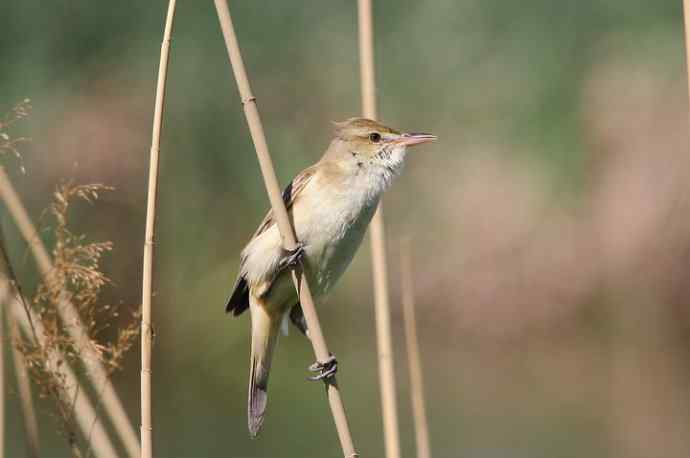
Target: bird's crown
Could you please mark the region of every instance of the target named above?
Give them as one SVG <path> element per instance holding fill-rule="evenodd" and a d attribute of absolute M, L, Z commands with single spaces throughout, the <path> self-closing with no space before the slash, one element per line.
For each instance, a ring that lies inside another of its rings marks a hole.
<path fill-rule="evenodd" d="M 400 132 L 396 130 L 383 125 L 373 120 L 365 118 L 351 118 L 341 122 L 333 122 L 337 131 L 335 131 L 336 136 L 344 140 L 351 140 L 361 138 L 367 138 L 373 134 L 377 134 L 381 136 L 388 134 L 400 135 Z"/>

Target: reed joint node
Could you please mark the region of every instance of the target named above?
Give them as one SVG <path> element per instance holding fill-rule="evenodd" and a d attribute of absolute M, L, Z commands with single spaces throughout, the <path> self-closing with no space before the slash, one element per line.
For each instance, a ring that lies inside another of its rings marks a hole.
<path fill-rule="evenodd" d="M 256 102 L 256 97 L 254 96 L 249 96 L 251 97 L 243 98 L 242 101 L 242 105 L 246 105 L 248 103 Z"/>

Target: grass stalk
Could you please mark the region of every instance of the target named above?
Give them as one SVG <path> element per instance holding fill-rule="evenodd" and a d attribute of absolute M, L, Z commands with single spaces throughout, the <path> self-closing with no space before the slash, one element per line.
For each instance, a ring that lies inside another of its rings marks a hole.
<path fill-rule="evenodd" d="M 431 453 L 425 402 L 423 378 L 415 314 L 414 281 L 410 243 L 409 239 L 404 239 L 401 243 L 401 260 L 400 258 L 402 300 L 406 345 L 408 360 L 412 409 L 415 431 L 415 438 L 417 453 L 417 458 L 431 458 Z"/>
<path fill-rule="evenodd" d="M 13 345 L 11 345 L 12 356 L 16 380 L 17 380 L 18 394 L 22 411 L 23 420 L 26 437 L 27 455 L 30 458 L 38 458 L 40 455 L 40 442 L 38 424 L 33 401 L 29 376 L 24 357 L 19 350 Z M 16 342 L 19 337 L 19 330 L 16 321 L 8 313 L 6 317 L 8 324 L 10 342 Z"/>
<path fill-rule="evenodd" d="M 6 445 L 5 440 L 5 424 L 6 394 L 5 363 L 4 365 L 5 358 L 4 349 L 6 342 L 4 334 L 4 303 L 5 299 L 2 291 L 0 291 L 0 458 L 4 458 Z"/>
<path fill-rule="evenodd" d="M 151 383 L 151 360 L 153 335 L 152 320 L 152 298 L 154 243 L 159 165 L 160 144 L 166 89 L 167 73 L 170 45 L 174 21 L 176 0 L 169 0 L 161 49 L 155 101 L 150 158 L 146 221 L 143 264 L 141 338 L 141 458 L 151 458 L 153 454 L 152 433 L 153 433 L 152 418 Z"/>
<path fill-rule="evenodd" d="M 686 55 L 687 76 L 688 86 L 688 95 L 690 98 L 690 0 L 683 0 L 684 18 L 685 41 Z"/>
<path fill-rule="evenodd" d="M 7 323 L 8 333 L 8 339 L 5 339 L 0 336 L 0 346 L 9 341 L 17 385 L 17 389 L 21 407 L 25 433 L 26 437 L 26 449 L 28 458 L 39 458 L 40 446 L 37 420 L 31 390 L 30 381 L 23 354 L 19 350 L 13 343 L 17 342 L 19 338 L 19 331 L 16 323 L 11 313 L 7 312 L 7 306 L 10 302 L 10 282 L 6 281 L 2 281 L 0 285 L 0 314 L 3 314 Z M 3 331 L 1 323 L 0 325 L 0 332 Z"/>
<path fill-rule="evenodd" d="M 90 346 L 87 331 L 75 307 L 66 297 L 62 297 L 56 305 L 62 321 L 71 325 L 66 327 L 72 338 L 83 350 L 88 363 L 84 364 L 88 376 L 93 386 L 102 393 L 101 401 L 107 414 L 111 420 L 119 437 L 125 446 L 128 456 L 133 458 L 139 455 L 139 443 L 136 433 L 112 384 L 106 371 L 95 352 Z M 5 203 L 14 221 L 28 245 L 36 261 L 39 271 L 47 282 L 53 269 L 51 258 L 28 214 L 22 202 L 2 166 L 0 166 L 0 197 Z"/>
<path fill-rule="evenodd" d="M 228 53 L 244 109 L 245 114 L 267 191 L 285 249 L 292 250 L 297 246 L 295 234 L 288 217 L 270 155 L 256 104 L 246 72 L 228 6 L 227 0 L 214 0 Z M 330 356 L 315 307 L 307 279 L 302 274 L 300 269 L 294 269 L 293 277 L 310 333 L 310 338 L 317 360 L 326 361 Z M 347 419 L 337 383 L 334 377 L 326 382 L 328 398 L 344 456 L 349 458 L 358 456 L 354 448 Z"/>
<path fill-rule="evenodd" d="M 55 372 L 65 379 L 66 385 L 71 388 L 65 395 L 73 401 L 75 418 L 83 436 L 88 442 L 96 457 L 103 458 L 117 458 L 118 455 L 103 425 L 99 420 L 97 412 L 77 378 L 75 374 L 66 362 L 66 358 L 57 349 L 48 354 L 50 364 L 54 367 Z M 33 338 L 33 333 L 29 319 L 26 314 L 26 310 L 17 295 L 8 302 L 8 319 L 16 321 L 27 338 Z M 31 319 L 36 330 L 36 335 L 40 342 L 45 333 L 41 319 L 30 309 Z M 1 280 L 0 289 L 7 288 L 6 281 Z"/>
<path fill-rule="evenodd" d="M 371 223 L 370 233 L 377 341 L 383 421 L 386 458 L 400 458 L 400 453 L 396 390 L 390 315 L 389 294 L 385 242 L 385 232 L 382 203 L 380 203 Z M 377 119 L 375 91 L 375 78 L 372 7 L 371 0 L 358 0 L 360 68 L 363 117 Z"/>

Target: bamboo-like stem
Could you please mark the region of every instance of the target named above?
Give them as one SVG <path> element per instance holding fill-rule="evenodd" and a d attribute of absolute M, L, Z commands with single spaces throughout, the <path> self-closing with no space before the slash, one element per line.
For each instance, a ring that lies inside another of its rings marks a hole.
<path fill-rule="evenodd" d="M 152 418 L 151 383 L 151 360 L 153 335 L 152 320 L 152 298 L 154 243 L 159 164 L 160 143 L 166 90 L 167 72 L 170 46 L 175 14 L 176 0 L 169 0 L 160 57 L 159 70 L 156 91 L 150 155 L 147 207 L 143 264 L 142 299 L 141 344 L 141 458 L 151 458 L 153 454 L 152 433 L 153 433 Z"/>
<path fill-rule="evenodd" d="M 9 333 L 7 341 L 10 343 L 10 347 L 18 390 L 27 443 L 27 456 L 30 458 L 38 458 L 40 449 L 38 426 L 30 386 L 30 381 L 24 357 L 14 343 L 18 342 L 19 336 L 19 331 L 16 322 L 11 313 L 7 312 L 4 316 L 7 322 Z M 6 281 L 2 281 L 0 285 L 0 313 L 4 312 L 6 308 L 6 304 L 10 304 L 10 282 Z M 4 344 L 3 338 L 0 338 L 0 345 Z"/>
<path fill-rule="evenodd" d="M 375 307 L 380 385 L 386 458 L 400 458 L 400 451 L 395 376 L 393 356 L 393 349 L 390 320 L 390 311 L 385 243 L 385 232 L 382 203 L 380 204 L 371 222 L 370 236 Z M 377 116 L 375 93 L 375 82 L 372 9 L 371 0 L 358 0 L 360 68 L 363 116 L 375 120 Z"/>
<path fill-rule="evenodd" d="M 102 392 L 102 403 L 127 451 L 128 457 L 133 458 L 139 456 L 139 445 L 137 435 L 111 382 L 106 371 L 94 349 L 90 345 L 88 335 L 77 310 L 66 296 L 60 296 L 56 305 L 61 318 L 71 336 L 79 347 L 84 351 L 86 372 L 93 386 Z M 0 166 L 0 197 L 5 203 L 12 217 L 29 247 L 36 261 L 39 270 L 44 279 L 48 279 L 53 269 L 51 258 L 29 217 L 27 212 L 20 198 L 9 179 L 2 166 Z"/>
<path fill-rule="evenodd" d="M 38 427 L 31 392 L 30 381 L 23 355 L 14 343 L 18 341 L 19 334 L 16 323 L 9 312 L 5 312 L 14 289 L 17 296 L 21 294 L 6 248 L 4 237 L 0 226 L 0 274 L 4 275 L 0 279 L 0 347 L 9 341 L 10 351 L 12 356 L 25 429 L 27 457 L 32 458 L 38 458 L 39 446 Z M 3 317 L 7 321 L 9 332 L 9 339 L 5 339 L 2 335 L 4 328 Z M 32 336 L 36 336 L 35 329 L 32 327 Z M 0 354 L 0 362 L 4 361 L 4 356 Z M 3 426 L 2 434 L 6 433 Z M 26 304 L 23 304 L 27 314 Z M 2 444 L 6 443 L 3 438 Z"/>
<path fill-rule="evenodd" d="M 410 381 L 411 399 L 415 431 L 417 458 L 431 458 L 430 444 L 426 411 L 422 370 L 415 314 L 414 281 L 410 243 L 409 238 L 401 241 L 401 257 L 400 261 L 401 275 L 401 285 L 403 312 Z"/>
<path fill-rule="evenodd" d="M 284 204 L 268 148 L 259 114 L 246 72 L 228 6 L 227 0 L 214 0 L 230 61 L 237 84 L 250 132 L 255 148 L 268 195 L 285 250 L 293 250 L 297 245 L 297 241 Z M 302 274 L 300 269 L 294 269 L 293 277 L 310 333 L 310 338 L 317 360 L 326 361 L 330 356 L 315 307 L 307 279 Z M 344 456 L 349 458 L 358 456 L 353 444 L 347 419 L 337 383 L 334 376 L 326 384 L 329 402 Z"/>
<path fill-rule="evenodd" d="M 6 343 L 4 333 L 4 312 L 3 314 L 4 295 L 2 291 L 0 291 L 0 458 L 4 458 L 5 454 L 5 420 L 6 396 L 5 365 L 4 348 Z"/>
<path fill-rule="evenodd" d="M 690 98 L 690 0 L 683 0 L 684 18 L 685 39 L 686 55 L 687 78 L 688 86 L 688 95 Z"/>
<path fill-rule="evenodd" d="M 75 417 L 84 437 L 90 442 L 90 447 L 98 458 L 117 458 L 118 456 L 113 445 L 108 436 L 103 425 L 98 419 L 98 415 L 87 395 L 85 390 L 81 387 L 75 374 L 66 362 L 65 356 L 55 349 L 48 354 L 48 363 L 60 377 L 64 378 L 67 388 L 66 399 L 73 400 Z M 8 318 L 17 322 L 27 337 L 33 338 L 31 325 L 19 298 L 15 296 L 13 300 L 9 300 Z M 30 310 L 31 320 L 35 328 L 39 343 L 43 345 L 42 339 L 45 334 L 41 320 Z M 0 288 L 7 288 L 6 281 L 1 280 Z"/>
<path fill-rule="evenodd" d="M 38 458 L 40 455 L 40 444 L 38 424 L 31 392 L 30 381 L 28 371 L 25 362 L 24 357 L 15 345 L 11 345 L 13 364 L 14 364 L 15 376 L 17 380 L 18 392 L 21 406 L 27 445 L 27 456 L 30 458 Z M 16 342 L 19 337 L 19 331 L 15 320 L 8 313 L 6 318 L 9 326 L 9 334 L 10 342 Z"/>
<path fill-rule="evenodd" d="M 688 87 L 688 96 L 690 101 L 690 0 L 683 0 L 684 20 L 685 41 L 686 57 L 686 75 Z"/>

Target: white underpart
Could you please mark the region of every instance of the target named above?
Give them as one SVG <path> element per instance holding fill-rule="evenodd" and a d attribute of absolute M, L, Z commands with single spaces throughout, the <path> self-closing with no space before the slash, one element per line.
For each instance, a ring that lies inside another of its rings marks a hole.
<path fill-rule="evenodd" d="M 315 296 L 327 293 L 349 265 L 362 240 L 382 193 L 391 185 L 394 178 L 402 171 L 405 155 L 405 147 L 392 147 L 371 158 L 365 158 L 360 155 L 353 155 L 342 165 L 347 168 L 346 178 L 335 183 L 331 180 L 327 181 L 317 173 L 306 186 L 292 210 L 297 237 L 304 245 L 306 261 L 310 275 L 310 285 Z M 244 258 L 243 273 L 251 286 L 266 284 L 266 290 L 275 277 L 283 253 L 278 228 L 274 225 L 248 244 L 243 253 Z M 290 295 L 283 300 L 294 304 L 290 286 L 281 290 Z M 255 293 L 262 294 L 259 287 Z"/>

